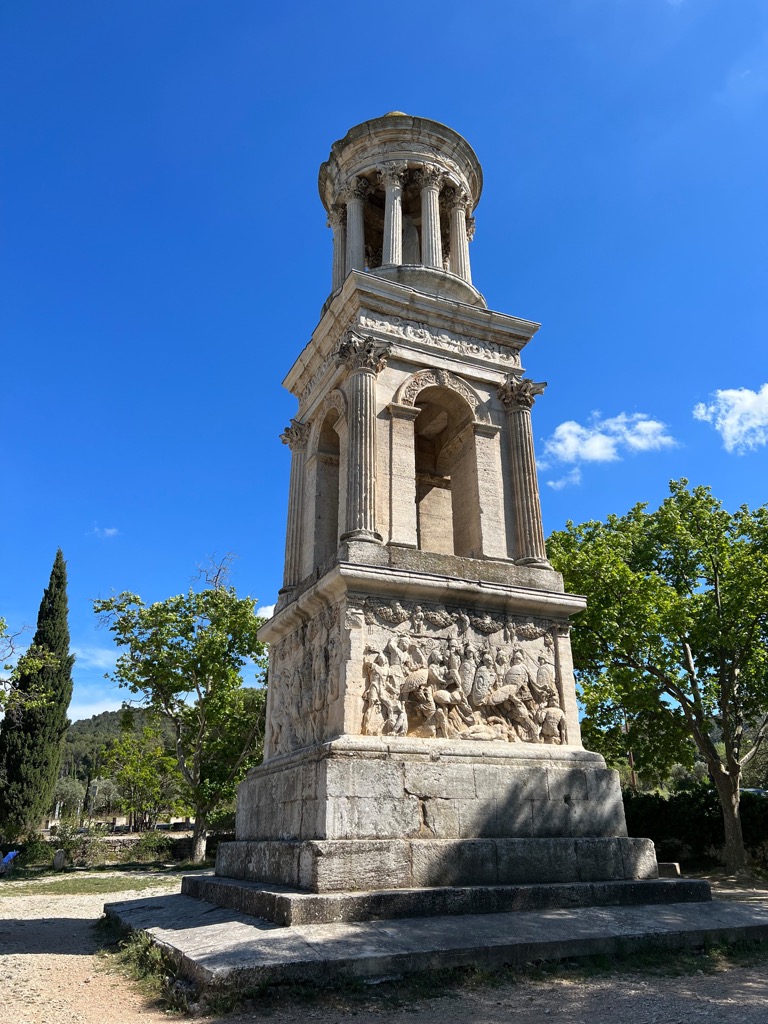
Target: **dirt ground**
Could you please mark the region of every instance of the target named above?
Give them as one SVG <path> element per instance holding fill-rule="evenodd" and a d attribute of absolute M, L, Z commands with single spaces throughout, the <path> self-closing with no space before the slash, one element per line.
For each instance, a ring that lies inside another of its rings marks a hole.
<path fill-rule="evenodd" d="M 433 999 L 419 999 L 402 1008 L 390 1009 L 372 992 L 372 1002 L 340 999 L 338 1006 L 285 1002 L 213 1019 L 235 1024 L 264 1020 L 279 1024 L 351 1024 L 351 1018 L 372 1018 L 384 1024 L 412 1024 L 415 1013 L 423 1024 L 460 1024 L 464 1022 L 540 1024 L 543 1018 L 578 1024 L 715 1024 L 764 1024 L 768 1018 L 768 973 L 765 962 L 750 966 L 729 967 L 714 973 L 697 972 L 695 967 L 678 977 L 627 971 L 596 976 L 546 977 L 514 983 L 477 985 Z M 153 1005 L 133 983 L 105 969 L 104 960 L 96 955 L 103 939 L 93 928 L 105 902 L 178 891 L 178 879 L 158 876 L 156 888 L 89 895 L 34 895 L 0 896 L 0 1021 L 10 1024 L 151 1024 L 169 1019 L 169 1014 Z M 717 897 L 768 902 L 768 889 L 739 889 L 734 886 L 717 885 Z M 440 977 L 434 977 L 435 992 L 440 990 Z"/>

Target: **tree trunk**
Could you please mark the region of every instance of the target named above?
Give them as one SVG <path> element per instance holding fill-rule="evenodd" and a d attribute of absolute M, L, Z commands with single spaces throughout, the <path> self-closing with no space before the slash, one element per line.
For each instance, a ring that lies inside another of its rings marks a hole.
<path fill-rule="evenodd" d="M 749 875 L 746 849 L 744 843 L 739 807 L 740 799 L 740 772 L 735 776 L 719 772 L 714 777 L 723 816 L 725 840 L 725 853 L 726 867 L 729 873 L 739 875 Z"/>
<path fill-rule="evenodd" d="M 193 836 L 193 850 L 192 859 L 193 863 L 198 864 L 202 863 L 205 859 L 206 849 L 206 844 L 208 833 L 207 825 L 205 820 L 201 815 L 196 815 Z"/>

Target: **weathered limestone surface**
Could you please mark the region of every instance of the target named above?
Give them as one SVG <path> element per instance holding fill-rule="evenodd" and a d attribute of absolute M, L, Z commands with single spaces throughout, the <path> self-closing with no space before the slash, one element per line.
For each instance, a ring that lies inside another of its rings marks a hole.
<path fill-rule="evenodd" d="M 381 920 L 446 915 L 516 913 L 556 908 L 697 902 L 711 900 L 709 884 L 702 880 L 661 880 L 550 882 L 542 884 L 455 886 L 359 892 L 349 891 L 317 894 L 231 878 L 217 878 L 198 874 L 183 878 L 182 892 L 192 897 L 271 921 L 283 926 L 351 921 Z"/>
<path fill-rule="evenodd" d="M 472 283 L 469 249 L 483 179 L 479 163 L 466 141 L 444 125 L 404 115 L 388 115 L 355 128 L 333 146 L 318 183 L 333 233 L 333 290 L 314 333 L 283 383 L 298 400 L 298 412 L 282 436 L 292 453 L 284 583 L 273 618 L 260 631 L 271 647 L 264 765 L 251 771 L 238 794 L 237 841 L 219 848 L 218 875 L 293 886 L 312 892 L 655 879 L 656 861 L 649 841 L 628 839 L 617 775 L 581 746 L 570 640 L 570 619 L 584 608 L 584 599 L 567 593 L 546 557 L 535 462 L 532 406 L 545 385 L 524 378 L 520 355 L 539 325 L 490 310 Z"/>

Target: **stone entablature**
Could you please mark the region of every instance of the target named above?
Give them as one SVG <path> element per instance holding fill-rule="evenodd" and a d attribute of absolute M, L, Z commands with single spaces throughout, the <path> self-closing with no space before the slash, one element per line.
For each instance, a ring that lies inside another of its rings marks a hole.
<path fill-rule="evenodd" d="M 539 324 L 501 313 L 417 292 L 402 285 L 360 273 L 352 273 L 329 305 L 324 316 L 283 382 L 284 386 L 299 400 L 299 418 L 306 418 L 318 394 L 324 393 L 336 373 L 335 348 L 341 335 L 349 328 L 392 344 L 394 353 L 409 354 L 415 365 L 457 367 L 463 375 L 483 377 L 488 374 L 499 385 L 507 374 L 521 369 L 520 353 L 539 328 Z"/>

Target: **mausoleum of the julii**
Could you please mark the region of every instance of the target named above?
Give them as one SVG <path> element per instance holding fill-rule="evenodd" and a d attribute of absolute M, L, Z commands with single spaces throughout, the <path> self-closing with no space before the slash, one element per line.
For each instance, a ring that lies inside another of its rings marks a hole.
<path fill-rule="evenodd" d="M 428 119 L 394 113 L 360 124 L 334 145 L 319 172 L 319 192 L 333 236 L 331 287 L 316 329 L 283 381 L 298 403 L 295 417 L 282 435 L 291 459 L 284 579 L 275 614 L 260 632 L 271 648 L 264 765 L 250 772 L 238 796 L 237 841 L 220 848 L 219 874 L 324 891 L 573 879 L 653 877 L 657 863 L 648 840 L 628 840 L 617 776 L 581 745 L 570 644 L 570 619 L 584 607 L 584 599 L 565 593 L 561 577 L 547 561 L 534 456 L 532 410 L 545 385 L 525 377 L 520 356 L 539 324 L 491 310 L 472 282 L 470 248 L 483 181 L 479 162 L 467 142 L 453 130 Z"/>

